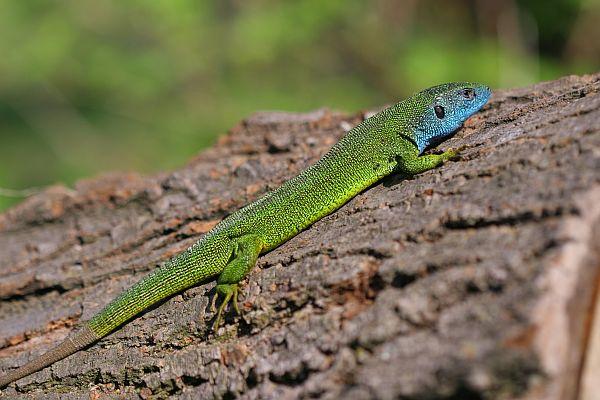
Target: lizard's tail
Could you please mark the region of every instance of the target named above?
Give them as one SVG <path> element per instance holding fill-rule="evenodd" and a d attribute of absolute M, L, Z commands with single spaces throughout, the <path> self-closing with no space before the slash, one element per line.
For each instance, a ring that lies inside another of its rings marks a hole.
<path fill-rule="evenodd" d="M 56 347 L 38 358 L 0 378 L 0 389 L 12 382 L 44 368 L 70 355 L 102 338 L 141 312 L 149 308 L 154 304 L 219 273 L 224 267 L 232 251 L 231 246 L 224 240 L 211 240 L 203 242 L 203 246 L 193 246 L 186 251 L 171 259 L 117 297 L 102 310 L 85 323 L 81 329 Z"/>
<path fill-rule="evenodd" d="M 40 370 L 84 348 L 100 339 L 86 323 L 80 330 L 69 336 L 61 343 L 56 347 L 30 362 L 8 373 L 0 378 L 0 389 L 6 386 L 10 383 Z"/>
<path fill-rule="evenodd" d="M 232 251 L 231 247 L 224 240 L 222 243 L 204 240 L 201 246 L 194 246 L 174 257 L 128 289 L 110 303 L 101 311 L 90 319 L 88 323 L 94 333 L 101 337 L 105 336 L 140 313 L 146 310 L 153 305 L 171 296 L 197 284 L 201 281 L 215 276 L 222 271 Z"/>

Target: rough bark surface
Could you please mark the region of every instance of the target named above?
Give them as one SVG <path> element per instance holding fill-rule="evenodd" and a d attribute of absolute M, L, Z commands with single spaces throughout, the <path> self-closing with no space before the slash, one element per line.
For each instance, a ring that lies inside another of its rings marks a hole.
<path fill-rule="evenodd" d="M 598 365 L 586 351 L 591 333 L 600 266 L 600 74 L 562 79 L 513 90 L 498 90 L 486 108 L 440 148 L 466 146 L 461 159 L 415 177 L 393 176 L 381 182 L 279 248 L 262 257 L 243 289 L 242 317 L 230 316 L 217 336 L 209 330 L 213 316 L 207 308 L 215 283 L 193 288 L 152 309 L 97 344 L 5 389 L 5 398 L 59 399 L 92 398 L 220 398 L 269 399 L 326 398 L 365 399 L 576 399 L 594 380 L 581 385 L 585 365 Z M 186 248 L 229 213 L 260 196 L 316 161 L 348 128 L 361 120 L 365 114 L 349 116 L 322 110 L 306 114 L 260 113 L 243 121 L 211 149 L 204 151 L 181 170 L 154 176 L 114 175 L 79 182 L 73 190 L 54 186 L 0 215 L 0 371 L 19 366 L 63 339 L 79 320 L 88 318 L 161 261 Z"/>

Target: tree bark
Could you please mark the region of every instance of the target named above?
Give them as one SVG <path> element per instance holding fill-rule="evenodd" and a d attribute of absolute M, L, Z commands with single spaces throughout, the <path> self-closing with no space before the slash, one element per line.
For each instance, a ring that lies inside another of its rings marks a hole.
<path fill-rule="evenodd" d="M 6 398 L 49 399 L 68 398 L 219 398 L 270 399 L 327 398 L 364 399 L 595 399 L 599 392 L 600 336 L 596 305 L 600 273 L 600 74 L 556 80 L 518 89 L 496 91 L 489 104 L 440 148 L 466 146 L 461 159 L 415 177 L 391 176 L 261 259 L 242 290 L 240 318 L 229 313 L 224 327 L 217 336 L 210 329 L 213 316 L 208 308 L 215 282 L 185 291 L 140 316 L 99 343 L 5 389 Z M 62 340 L 80 320 L 85 320 L 162 261 L 191 245 L 227 214 L 260 196 L 316 161 L 350 127 L 362 120 L 364 113 L 348 116 L 323 109 L 306 114 L 259 113 L 241 122 L 231 132 L 180 170 L 144 177 L 133 174 L 110 175 L 79 182 L 73 190 L 54 186 L 0 215 L 0 370 L 17 367 Z"/>

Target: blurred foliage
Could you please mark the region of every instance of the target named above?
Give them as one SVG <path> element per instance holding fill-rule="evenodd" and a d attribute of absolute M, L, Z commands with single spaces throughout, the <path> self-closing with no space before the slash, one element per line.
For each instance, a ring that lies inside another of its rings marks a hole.
<path fill-rule="evenodd" d="M 274 109 L 302 111 L 324 106 L 351 111 L 391 102 L 423 87 L 452 80 L 478 80 L 496 87 L 516 86 L 573 73 L 595 72 L 600 67 L 600 7 L 598 0 L 523 0 L 403 1 L 307 0 L 287 1 L 263 0 L 178 0 L 82 1 L 4 0 L 0 8 L 0 188 L 20 189 L 60 182 L 71 184 L 78 178 L 110 170 L 136 170 L 148 172 L 179 166 L 242 118 L 257 110 Z M 18 200 L 0 189 L 0 210 Z"/>

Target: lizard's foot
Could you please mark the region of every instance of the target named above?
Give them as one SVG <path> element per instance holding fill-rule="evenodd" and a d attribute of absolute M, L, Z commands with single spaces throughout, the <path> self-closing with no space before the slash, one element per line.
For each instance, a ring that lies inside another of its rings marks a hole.
<path fill-rule="evenodd" d="M 217 331 L 220 324 L 222 320 L 222 316 L 226 306 L 232 299 L 234 309 L 239 316 L 240 312 L 238 305 L 238 293 L 239 289 L 238 284 L 218 284 L 216 288 L 215 294 L 212 300 L 211 309 L 213 312 L 217 312 L 217 316 L 213 325 L 213 331 Z M 219 306 L 218 311 L 217 311 L 215 305 L 217 298 L 220 294 L 224 296 L 223 303 Z"/>

